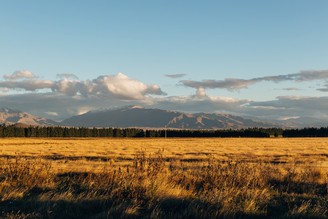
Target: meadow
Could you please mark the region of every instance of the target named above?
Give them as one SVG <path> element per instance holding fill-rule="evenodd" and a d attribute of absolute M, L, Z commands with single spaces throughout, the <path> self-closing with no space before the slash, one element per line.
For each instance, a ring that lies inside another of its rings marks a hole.
<path fill-rule="evenodd" d="M 328 218 L 328 138 L 153 138 L 62 138 L 2 138 L 0 142 L 0 218 L 264 218 Z"/>

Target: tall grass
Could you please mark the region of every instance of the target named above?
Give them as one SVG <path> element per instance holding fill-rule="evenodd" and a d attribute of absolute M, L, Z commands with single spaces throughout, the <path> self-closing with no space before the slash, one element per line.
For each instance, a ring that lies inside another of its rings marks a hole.
<path fill-rule="evenodd" d="M 223 162 L 210 157 L 206 161 L 192 162 L 185 162 L 178 159 L 166 159 L 161 151 L 151 155 L 141 151 L 135 154 L 131 165 L 113 165 L 113 161 L 103 161 L 103 171 L 92 172 L 57 172 L 52 165 L 52 161 L 35 158 L 26 158 L 2 159 L 0 169 L 0 218 L 7 218 L 242 218 L 261 218 L 265 217 L 280 218 L 297 217 L 310 218 L 328 218 L 327 172 L 322 169 L 301 168 L 297 166 L 286 166 L 263 163 L 251 163 L 236 161 L 227 161 Z"/>

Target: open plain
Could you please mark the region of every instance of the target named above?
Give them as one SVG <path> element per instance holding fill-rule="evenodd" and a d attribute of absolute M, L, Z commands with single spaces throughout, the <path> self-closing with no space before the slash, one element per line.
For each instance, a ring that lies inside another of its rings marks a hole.
<path fill-rule="evenodd" d="M 5 138 L 0 140 L 0 218 L 118 218 L 181 218 L 266 217 L 278 218 L 299 217 L 322 218 L 328 217 L 328 138 L 322 138 L 155 138 L 151 139 L 141 138 L 81 138 L 77 139 L 17 138 Z"/>

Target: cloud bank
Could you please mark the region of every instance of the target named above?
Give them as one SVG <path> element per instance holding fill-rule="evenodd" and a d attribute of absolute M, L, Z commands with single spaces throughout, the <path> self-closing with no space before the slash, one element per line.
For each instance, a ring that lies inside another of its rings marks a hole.
<path fill-rule="evenodd" d="M 280 82 L 287 81 L 301 82 L 319 80 L 328 80 L 328 70 L 313 70 L 311 71 L 302 71 L 298 73 L 282 75 L 270 76 L 261 77 L 249 79 L 227 78 L 223 80 L 204 80 L 200 81 L 186 80 L 181 80 L 180 83 L 185 86 L 197 89 L 201 88 L 206 89 L 226 89 L 231 91 L 234 90 L 238 90 L 247 88 L 253 84 L 266 81 L 278 83 Z M 324 89 L 318 89 L 321 91 L 327 91 Z"/>
<path fill-rule="evenodd" d="M 61 74 L 57 75 L 58 80 L 42 80 L 31 72 L 24 70 L 5 75 L 0 83 L 0 106 L 13 108 L 57 120 L 64 119 L 71 116 L 102 108 L 122 107 L 128 105 L 141 105 L 147 107 L 190 112 L 214 112 L 232 114 L 261 119 L 268 119 L 283 120 L 303 118 L 315 118 L 321 121 L 328 121 L 328 97 L 294 96 L 279 96 L 272 100 L 262 101 L 255 101 L 251 99 L 241 99 L 223 96 L 206 94 L 206 89 L 213 89 L 217 88 L 231 90 L 245 89 L 254 84 L 266 81 L 277 83 L 284 81 L 291 81 L 296 83 L 318 80 L 328 81 L 328 71 L 304 71 L 294 74 L 261 77 L 249 79 L 236 79 L 230 78 L 222 80 L 206 80 L 198 81 L 184 80 L 180 82 L 185 86 L 194 88 L 197 93 L 183 96 L 167 96 L 158 84 L 146 84 L 138 80 L 129 77 L 121 72 L 114 75 L 104 75 L 88 80 L 79 80 L 75 74 Z M 316 90 L 328 91 L 328 84 L 326 81 L 324 86 Z M 291 90 L 298 91 L 295 87 L 285 88 L 286 92 Z"/>

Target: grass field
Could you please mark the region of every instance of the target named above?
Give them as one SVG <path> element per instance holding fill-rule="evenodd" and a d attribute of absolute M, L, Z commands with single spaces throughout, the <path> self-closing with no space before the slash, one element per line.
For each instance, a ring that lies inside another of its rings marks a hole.
<path fill-rule="evenodd" d="M 310 218 L 328 218 L 328 138 L 293 138 L 289 139 L 277 138 L 221 138 L 134 139 L 130 138 L 124 139 L 113 138 L 107 139 L 47 139 L 9 138 L 0 140 L 0 218 L 7 218 L 188 218 L 226 218 L 235 217 Z"/>

